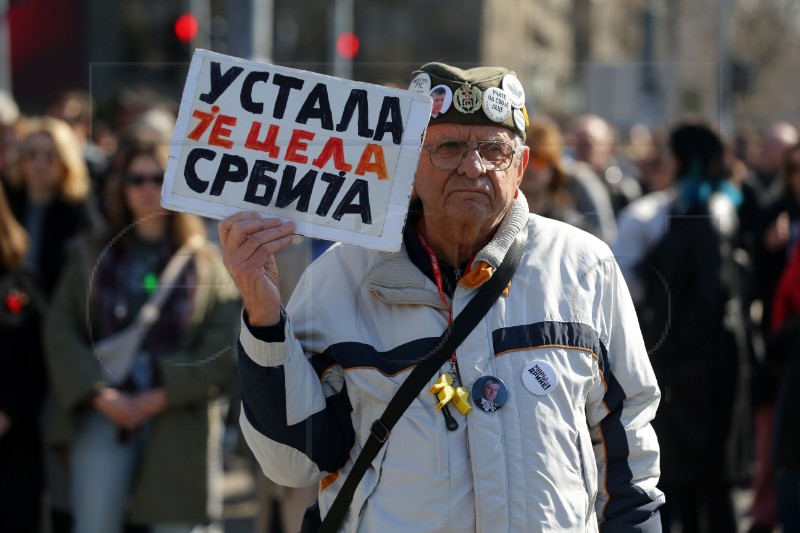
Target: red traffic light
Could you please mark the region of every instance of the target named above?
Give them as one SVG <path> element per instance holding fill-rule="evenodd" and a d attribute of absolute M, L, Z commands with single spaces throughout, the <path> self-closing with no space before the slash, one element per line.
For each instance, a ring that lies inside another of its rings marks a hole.
<path fill-rule="evenodd" d="M 336 44 L 336 48 L 337 52 L 342 58 L 350 60 L 354 58 L 358 54 L 360 43 L 358 38 L 353 32 L 343 32 L 337 37 Z"/>
<path fill-rule="evenodd" d="M 190 13 L 181 14 L 176 21 L 174 27 L 176 37 L 183 43 L 189 43 L 196 37 L 198 30 L 198 25 L 196 17 Z"/>

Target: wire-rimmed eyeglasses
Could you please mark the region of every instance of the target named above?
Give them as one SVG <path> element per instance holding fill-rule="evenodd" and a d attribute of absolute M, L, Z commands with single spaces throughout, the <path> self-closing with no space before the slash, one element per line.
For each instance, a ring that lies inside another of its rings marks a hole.
<path fill-rule="evenodd" d="M 512 144 L 501 141 L 477 141 L 441 140 L 429 145 L 425 145 L 421 147 L 429 152 L 430 160 L 433 165 L 443 170 L 452 170 L 457 168 L 465 158 L 468 152 L 474 150 L 480 155 L 484 168 L 488 171 L 498 171 L 507 169 L 511 164 L 516 149 Z"/>

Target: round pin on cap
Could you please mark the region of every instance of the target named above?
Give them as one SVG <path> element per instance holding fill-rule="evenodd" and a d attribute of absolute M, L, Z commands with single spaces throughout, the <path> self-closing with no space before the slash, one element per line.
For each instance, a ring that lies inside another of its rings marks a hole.
<path fill-rule="evenodd" d="M 507 74 L 502 78 L 501 86 L 508 96 L 510 102 L 513 107 L 518 109 L 523 107 L 525 103 L 525 93 L 521 83 L 517 77 L 512 74 Z"/>
<path fill-rule="evenodd" d="M 435 118 L 446 113 L 450 108 L 453 99 L 452 90 L 446 85 L 442 84 L 434 87 L 429 94 L 433 101 L 431 116 L 431 118 Z"/>
<path fill-rule="evenodd" d="M 428 94 L 431 88 L 431 79 L 429 74 L 425 73 L 421 73 L 414 78 L 411 82 L 409 86 L 408 90 L 425 94 Z"/>
<path fill-rule="evenodd" d="M 515 109 L 513 112 L 513 119 L 515 124 L 518 129 L 524 131 L 526 127 L 525 118 L 521 110 Z"/>
<path fill-rule="evenodd" d="M 494 122 L 502 122 L 506 120 L 511 112 L 511 105 L 508 96 L 503 90 L 496 87 L 491 87 L 484 92 L 483 97 L 483 109 L 485 114 Z"/>
<path fill-rule="evenodd" d="M 541 396 L 549 394 L 555 389 L 558 383 L 558 376 L 555 370 L 551 364 L 545 361 L 532 361 L 525 366 L 522 373 L 522 380 L 524 385 L 531 393 Z"/>

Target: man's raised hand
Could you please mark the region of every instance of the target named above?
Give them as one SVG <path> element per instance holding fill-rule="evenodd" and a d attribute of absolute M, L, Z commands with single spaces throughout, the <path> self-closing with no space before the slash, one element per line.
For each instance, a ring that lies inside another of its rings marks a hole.
<path fill-rule="evenodd" d="M 279 274 L 274 256 L 277 252 L 291 244 L 296 226 L 293 222 L 284 222 L 275 218 L 261 218 L 257 212 L 238 212 L 226 218 L 219 223 L 218 228 L 223 254 L 223 262 L 239 289 L 247 312 L 250 324 L 254 326 L 268 326 L 277 324 L 280 319 L 280 294 L 277 286 Z"/>

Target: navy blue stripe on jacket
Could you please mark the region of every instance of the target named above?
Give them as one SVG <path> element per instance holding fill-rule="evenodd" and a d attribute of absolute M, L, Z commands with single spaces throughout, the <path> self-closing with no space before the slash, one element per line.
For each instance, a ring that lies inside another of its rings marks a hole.
<path fill-rule="evenodd" d="M 388 351 L 380 351 L 368 344 L 356 342 L 345 342 L 332 345 L 321 354 L 334 360 L 345 369 L 360 368 L 373 368 L 388 376 L 392 376 L 413 367 L 429 353 L 439 339 L 435 338 L 423 338 L 402 344 Z"/>
<path fill-rule="evenodd" d="M 239 364 L 238 369 L 243 411 L 249 422 L 254 428 L 269 439 L 294 448 L 308 456 L 321 471 L 334 472 L 345 464 L 355 440 L 355 435 L 350 416 L 352 409 L 345 386 L 339 393 L 326 398 L 326 408 L 291 426 L 287 422 L 287 412 L 284 367 L 263 367 L 254 362 L 244 351 L 242 345 L 238 342 Z M 318 358 L 314 369 L 328 369 L 323 358 Z"/>
<path fill-rule="evenodd" d="M 611 370 L 607 350 L 596 331 L 588 325 L 577 323 L 547 321 L 498 329 L 493 332 L 493 345 L 496 354 L 515 350 L 548 346 L 560 346 L 589 350 L 597 356 L 599 368 L 603 374 L 607 388 L 603 401 L 610 412 L 600 424 L 606 451 L 606 487 L 609 499 L 603 513 L 605 521 L 601 529 L 605 531 L 661 531 L 658 509 L 660 504 L 655 502 L 641 489 L 632 483 L 633 476 L 628 463 L 629 450 L 624 427 L 621 421 L 625 393 Z"/>
<path fill-rule="evenodd" d="M 640 488 L 632 483 L 633 476 L 628 463 L 629 450 L 624 426 L 621 421 L 623 406 L 626 394 L 612 372 L 606 347 L 600 342 L 599 364 L 607 386 L 604 402 L 609 412 L 600 425 L 606 452 L 606 488 L 609 499 L 603 511 L 604 521 L 600 530 L 609 532 L 630 531 L 643 531 L 661 532 L 661 527 L 659 510 L 660 503 L 655 502 Z"/>
<path fill-rule="evenodd" d="M 344 465 L 354 442 L 355 434 L 350 415 L 352 409 L 345 387 L 340 393 L 327 398 L 325 409 L 296 424 L 288 425 L 286 415 L 285 375 L 283 367 L 262 367 L 251 360 L 239 342 L 239 379 L 244 413 L 251 425 L 267 438 L 294 448 L 308 456 L 323 471 L 332 472 Z M 312 355 L 309 360 L 319 378 L 333 365 L 337 363 L 344 369 L 361 368 L 373 368 L 385 375 L 394 375 L 412 368 L 432 349 L 438 339 L 428 338 L 415 340 L 384 352 L 364 343 L 347 342 L 331 345 L 322 353 Z"/>

